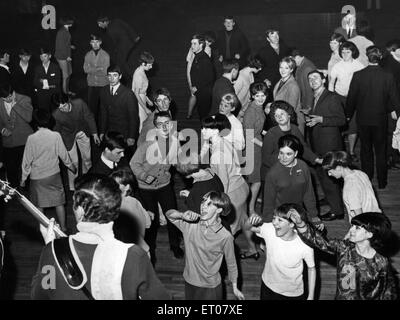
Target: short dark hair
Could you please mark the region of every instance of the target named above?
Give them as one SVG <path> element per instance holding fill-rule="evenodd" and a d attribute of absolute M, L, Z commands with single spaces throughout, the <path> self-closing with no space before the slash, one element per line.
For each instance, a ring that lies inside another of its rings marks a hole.
<path fill-rule="evenodd" d="M 151 53 L 145 51 L 141 53 L 139 57 L 139 64 L 145 63 L 146 64 L 150 64 L 154 63 L 154 59 L 155 60 Z"/>
<path fill-rule="evenodd" d="M 57 92 L 59 93 L 55 93 L 52 95 L 52 99 L 51 99 L 54 105 L 58 107 L 60 104 L 64 104 L 70 102 L 70 98 L 67 93 L 61 92 Z"/>
<path fill-rule="evenodd" d="M 352 164 L 351 162 L 351 158 L 347 152 L 343 151 L 328 151 L 323 157 L 322 166 L 324 170 L 329 170 L 334 169 L 338 166 L 341 166 L 345 168 L 349 168 Z"/>
<path fill-rule="evenodd" d="M 18 55 L 29 56 L 33 55 L 32 54 L 30 50 L 26 48 L 20 48 L 20 51 L 19 49 Z"/>
<path fill-rule="evenodd" d="M 383 54 L 380 48 L 374 45 L 373 45 L 366 48 L 366 54 L 370 63 L 378 63 L 382 60 Z"/>
<path fill-rule="evenodd" d="M 330 38 L 331 41 L 335 41 L 334 40 L 338 42 L 339 44 L 339 45 L 346 41 L 345 38 L 341 33 L 336 33 L 336 32 L 332 34 Z"/>
<path fill-rule="evenodd" d="M 104 15 L 100 15 L 97 19 L 97 22 L 107 22 L 111 20 L 107 17 L 109 16 Z"/>
<path fill-rule="evenodd" d="M 269 34 L 277 32 L 279 36 L 279 32 L 278 30 L 273 28 L 270 28 L 265 31 L 265 32 L 267 39 L 269 35 Z"/>
<path fill-rule="evenodd" d="M 91 222 L 95 222 L 103 224 L 116 220 L 119 215 L 121 203 L 121 192 L 118 183 L 113 179 L 104 175 L 98 174 L 85 174 L 75 180 L 75 190 L 73 197 L 73 209 L 76 210 L 79 206 L 83 208 L 84 214 L 82 221 Z"/>
<path fill-rule="evenodd" d="M 102 38 L 100 34 L 98 33 L 94 33 L 90 34 L 90 41 L 95 40 L 102 41 Z"/>
<path fill-rule="evenodd" d="M 224 15 L 224 20 L 235 20 L 233 15 Z"/>
<path fill-rule="evenodd" d="M 205 39 L 203 35 L 198 34 L 194 34 L 192 37 L 192 39 L 197 39 L 199 43 L 200 44 L 202 45 L 202 49 L 206 48 L 205 47 Z"/>
<path fill-rule="evenodd" d="M 261 69 L 263 66 L 262 62 L 261 61 L 258 57 L 250 56 L 247 59 L 247 66 L 251 68 Z"/>
<path fill-rule="evenodd" d="M 220 133 L 224 130 L 226 129 L 231 130 L 231 125 L 228 119 L 225 115 L 221 114 L 215 114 L 215 115 L 207 117 L 202 120 L 202 123 L 201 128 L 217 129 Z"/>
<path fill-rule="evenodd" d="M 124 137 L 121 133 L 114 131 L 110 131 L 106 133 L 105 133 L 102 141 L 100 147 L 103 152 L 107 147 L 110 151 L 111 151 L 115 149 L 116 148 L 121 149 L 125 149 L 126 145 Z"/>
<path fill-rule="evenodd" d="M 230 199 L 228 195 L 226 193 L 218 191 L 210 191 L 204 195 L 202 199 L 202 201 L 206 201 L 209 197 L 211 201 L 217 208 L 221 208 L 222 210 L 220 214 L 220 216 L 227 216 L 231 211 L 232 204 Z"/>
<path fill-rule="evenodd" d="M 290 56 L 294 58 L 295 57 L 297 56 L 304 57 L 304 55 L 301 50 L 295 47 L 294 47 L 291 49 Z"/>
<path fill-rule="evenodd" d="M 212 43 L 215 43 L 216 41 L 216 36 L 214 32 L 215 31 L 206 31 L 204 34 L 204 38 L 207 42 L 208 41 Z"/>
<path fill-rule="evenodd" d="M 380 251 L 384 245 L 386 241 L 390 238 L 391 234 L 391 222 L 385 214 L 378 212 L 367 212 L 354 216 L 350 222 L 353 225 L 360 226 L 369 232 L 371 232 L 373 235 L 369 240 L 371 246 L 378 251 Z"/>
<path fill-rule="evenodd" d="M 121 66 L 119 66 L 115 64 L 111 65 L 107 68 L 107 73 L 119 73 L 117 74 L 122 75 L 122 71 L 120 67 Z"/>
<path fill-rule="evenodd" d="M 257 94 L 259 92 L 263 92 L 267 97 L 268 95 L 268 89 L 267 85 L 263 82 L 255 82 L 250 85 L 250 90 L 251 96 L 253 96 Z"/>
<path fill-rule="evenodd" d="M 293 203 L 285 203 L 281 205 L 274 209 L 274 216 L 278 216 L 289 221 L 293 223 L 291 219 L 290 220 L 290 215 L 288 214 L 290 210 L 295 209 L 299 214 L 302 220 L 306 222 L 308 220 L 307 217 L 307 213 L 303 206 L 299 204 Z"/>
<path fill-rule="evenodd" d="M 325 74 L 317 69 L 315 69 L 311 71 L 307 74 L 307 77 L 308 79 L 310 75 L 315 74 L 319 74 L 322 80 L 326 79 L 325 78 Z"/>
<path fill-rule="evenodd" d="M 0 87 L 0 98 L 6 98 L 8 97 L 15 91 L 12 85 L 10 83 L 9 85 L 5 85 Z"/>
<path fill-rule="evenodd" d="M 51 113 L 45 109 L 41 108 L 40 108 L 33 110 L 33 112 L 32 117 L 34 126 L 38 128 L 40 127 L 45 128 L 51 129 L 55 126 L 55 121 Z"/>
<path fill-rule="evenodd" d="M 295 136 L 291 134 L 287 134 L 285 135 L 280 137 L 278 141 L 278 145 L 279 149 L 286 147 L 288 147 L 291 149 L 296 152 L 296 151 L 300 154 L 302 150 L 302 145 L 299 139 Z"/>
<path fill-rule="evenodd" d="M 229 73 L 234 69 L 240 70 L 239 69 L 239 64 L 238 60 L 234 59 L 227 59 L 229 60 L 224 60 L 222 63 L 222 69 L 223 73 Z"/>
<path fill-rule="evenodd" d="M 295 122 L 296 120 L 296 114 L 293 107 L 288 102 L 281 100 L 277 100 L 273 102 L 272 103 L 270 107 L 270 112 L 269 114 L 274 123 L 276 124 L 275 115 L 276 110 L 279 109 L 286 111 L 290 117 L 291 120 Z"/>
<path fill-rule="evenodd" d="M 48 48 L 43 46 L 43 48 L 42 46 L 39 50 L 39 55 L 46 54 L 51 55 L 51 50 Z"/>
<path fill-rule="evenodd" d="M 59 20 L 59 24 L 62 25 L 67 25 L 71 24 L 71 26 L 74 22 L 74 19 L 73 18 L 68 16 L 63 16 L 65 17 L 61 17 Z"/>
<path fill-rule="evenodd" d="M 169 90 L 167 88 L 163 87 L 162 87 L 158 89 L 154 92 L 153 97 L 153 102 L 157 102 L 156 101 L 159 95 L 164 95 L 168 97 L 171 102 L 172 100 L 171 95 Z"/>
<path fill-rule="evenodd" d="M 160 112 L 155 112 L 153 122 L 153 123 L 155 127 L 157 123 L 157 119 L 161 117 L 166 117 L 170 119 L 172 119 L 171 113 L 168 111 L 158 111 Z"/>
<path fill-rule="evenodd" d="M 125 186 L 128 185 L 130 186 L 130 190 L 129 195 L 132 194 L 133 191 L 137 184 L 137 181 L 132 171 L 129 167 L 122 167 L 113 171 L 110 175 L 110 177 L 114 179 L 116 182 Z"/>
<path fill-rule="evenodd" d="M 359 56 L 359 51 L 357 47 L 353 42 L 349 41 L 346 41 L 342 43 L 339 48 L 339 53 L 340 57 L 342 57 L 342 53 L 341 53 L 343 49 L 347 49 L 351 51 L 352 51 L 352 57 L 353 59 L 357 59 Z"/>
<path fill-rule="evenodd" d="M 10 56 L 10 50 L 6 48 L 2 48 L 4 49 L 0 49 L 0 59 L 3 58 L 5 54 L 9 54 Z"/>

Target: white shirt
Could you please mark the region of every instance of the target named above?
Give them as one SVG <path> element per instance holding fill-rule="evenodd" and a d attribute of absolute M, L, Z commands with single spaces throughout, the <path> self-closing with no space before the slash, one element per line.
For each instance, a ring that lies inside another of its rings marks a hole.
<path fill-rule="evenodd" d="M 243 150 L 245 146 L 245 142 L 243 128 L 242 123 L 232 114 L 227 117 L 231 125 L 231 132 L 226 136 L 224 138 L 234 144 L 233 145 L 235 150 Z"/>
<path fill-rule="evenodd" d="M 275 229 L 271 223 L 264 223 L 260 228 L 260 233 L 255 234 L 264 239 L 266 246 L 266 260 L 264 269 L 262 275 L 262 279 L 264 283 L 268 288 L 277 293 L 285 296 L 292 297 L 300 296 L 304 293 L 303 274 L 303 259 L 309 268 L 315 267 L 314 250 L 302 242 L 298 235 L 292 241 L 286 241 L 276 236 Z"/>
<path fill-rule="evenodd" d="M 334 89 L 330 86 L 329 90 L 334 91 L 342 96 L 347 97 L 350 85 L 354 72 L 361 70 L 365 68 L 360 61 L 354 58 L 352 62 L 340 61 L 333 66 L 331 73 L 331 78 L 336 79 L 336 83 L 334 85 Z"/>
<path fill-rule="evenodd" d="M 115 95 L 120 85 L 120 81 L 119 83 L 113 86 L 110 85 L 110 93 L 111 91 L 111 87 L 112 89 L 112 95 Z"/>
<path fill-rule="evenodd" d="M 379 206 L 369 178 L 363 171 L 357 170 L 353 170 L 353 173 L 344 177 L 343 196 L 343 201 L 347 210 L 350 220 L 354 217 L 354 213 L 350 211 L 362 208 L 362 212 L 382 212 Z"/>
<path fill-rule="evenodd" d="M 105 163 L 105 165 L 111 169 L 114 169 L 114 162 L 109 160 L 106 158 L 105 157 L 102 152 L 101 156 L 101 160 Z M 116 164 L 115 165 L 116 167 Z"/>
<path fill-rule="evenodd" d="M 27 72 L 27 71 L 29 64 L 27 64 L 25 65 L 20 62 L 19 65 L 21 68 L 24 74 L 28 73 Z"/>

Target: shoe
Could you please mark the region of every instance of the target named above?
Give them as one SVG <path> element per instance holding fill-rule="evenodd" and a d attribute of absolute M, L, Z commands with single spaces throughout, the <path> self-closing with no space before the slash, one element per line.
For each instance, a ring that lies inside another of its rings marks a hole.
<path fill-rule="evenodd" d="M 257 261 L 259 259 L 260 255 L 259 251 L 252 254 L 247 253 L 249 252 L 244 252 L 239 254 L 240 258 L 240 259 L 244 260 L 245 259 L 253 259 Z"/>
<path fill-rule="evenodd" d="M 178 259 L 182 259 L 184 256 L 184 251 L 179 247 L 175 247 L 171 248 L 171 251 L 173 251 L 174 257 Z"/>
<path fill-rule="evenodd" d="M 323 221 L 328 221 L 339 220 L 344 218 L 344 215 L 337 215 L 331 212 L 329 212 L 325 214 L 321 216 L 320 214 L 319 218 Z"/>

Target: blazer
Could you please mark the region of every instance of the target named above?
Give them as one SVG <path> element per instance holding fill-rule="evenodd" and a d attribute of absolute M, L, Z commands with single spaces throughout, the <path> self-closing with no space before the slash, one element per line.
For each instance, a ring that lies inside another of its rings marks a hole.
<path fill-rule="evenodd" d="M 121 84 L 120 85 L 116 93 L 113 97 L 110 92 L 110 86 L 106 86 L 101 89 L 100 94 L 99 133 L 103 134 L 109 131 L 117 131 L 124 135 L 125 139 L 130 138 L 137 140 L 139 133 L 139 122 L 138 103 L 137 99 L 132 91 Z"/>
<path fill-rule="evenodd" d="M 199 91 L 205 88 L 211 91 L 215 78 L 214 68 L 211 60 L 209 56 L 203 51 L 195 54 L 190 71 L 190 75 L 192 86 L 195 86 Z"/>
<path fill-rule="evenodd" d="M 10 115 L 8 115 L 5 108 L 4 101 L 0 98 L 0 133 L 5 127 L 13 133 L 9 137 L 2 136 L 2 142 L 3 146 L 7 148 L 11 148 L 25 145 L 27 140 L 28 136 L 32 134 L 33 130 L 29 124 L 32 119 L 32 115 L 33 107 L 32 109 L 31 99 L 27 96 L 16 93 L 15 96 L 16 103 L 11 110 Z"/>
<path fill-rule="evenodd" d="M 278 91 L 279 84 L 279 80 L 276 84 L 274 88 L 273 93 L 274 101 L 278 100 L 282 100 L 285 101 L 291 105 L 294 109 L 297 114 L 301 108 L 301 94 L 300 89 L 294 77 L 292 76 L 291 76 Z"/>
<path fill-rule="evenodd" d="M 54 110 L 53 115 L 56 122 L 55 126 L 53 130 L 59 132 L 68 151 L 73 147 L 76 135 L 79 131 L 83 131 L 89 138 L 93 134 L 97 134 L 97 129 L 93 114 L 89 109 L 85 102 L 81 99 L 73 99 L 71 102 L 71 112 L 63 112 L 58 109 Z"/>
<path fill-rule="evenodd" d="M 266 45 L 258 52 L 257 57 L 262 61 L 263 67 L 260 72 L 257 73 L 256 76 L 257 81 L 263 81 L 266 79 L 270 80 L 273 88 L 280 78 L 279 67 L 279 63 L 282 58 L 290 55 L 290 50 L 282 40 L 280 42 L 280 47 L 279 54 L 272 48 L 268 41 Z"/>
<path fill-rule="evenodd" d="M 5 67 L 0 66 L 0 87 L 3 87 L 9 85 L 11 82 L 11 76 L 9 71 L 4 68 Z"/>
<path fill-rule="evenodd" d="M 347 118 L 351 118 L 355 111 L 357 111 L 356 118 L 358 125 L 377 126 L 387 122 L 387 114 L 395 110 L 400 117 L 400 98 L 396 88 L 396 84 L 393 75 L 387 72 L 377 65 L 370 65 L 363 69 L 354 73 L 350 84 L 349 93 L 347 97 L 345 113 Z"/>
<path fill-rule="evenodd" d="M 311 114 L 321 116 L 323 117 L 323 122 L 317 124 L 313 127 L 309 128 L 310 132 L 311 149 L 320 157 L 329 151 L 336 151 L 343 150 L 343 143 L 340 128 L 341 126 L 345 125 L 346 121 L 344 111 L 339 96 L 335 93 L 333 93 L 326 89 L 324 91 L 319 98 L 315 106 L 310 113 Z"/>
<path fill-rule="evenodd" d="M 21 67 L 18 62 L 11 70 L 11 82 L 13 87 L 16 92 L 30 97 L 33 98 L 34 90 L 33 86 L 34 72 L 34 67 L 32 63 L 30 62 L 27 69 L 26 73 L 24 73 Z"/>
<path fill-rule="evenodd" d="M 313 106 L 313 102 L 314 98 L 313 91 L 309 85 L 308 76 L 309 72 L 316 69 L 315 65 L 308 59 L 305 56 L 302 62 L 296 69 L 295 75 L 295 79 L 297 82 L 300 89 L 301 95 L 301 105 L 302 109 L 311 109 Z"/>
<path fill-rule="evenodd" d="M 240 29 L 235 27 L 230 33 L 230 37 L 229 46 L 230 57 L 226 57 L 227 49 L 227 43 L 226 39 L 227 33 L 225 29 L 218 31 L 216 45 L 218 49 L 220 55 L 222 55 L 224 59 L 234 59 L 235 54 L 240 54 L 240 59 L 241 66 L 245 62 L 250 51 L 248 41 L 246 37 Z"/>
<path fill-rule="evenodd" d="M 43 90 L 43 85 L 40 81 L 40 79 L 47 79 L 49 86 L 54 86 L 54 88 L 51 88 L 50 91 L 55 91 L 59 91 L 61 87 L 61 73 L 60 69 L 58 65 L 51 61 L 49 65 L 49 67 L 46 73 L 44 68 L 42 64 L 36 66 L 34 73 L 34 82 L 33 80 L 34 87 L 36 91 L 48 91 L 50 90 Z"/>

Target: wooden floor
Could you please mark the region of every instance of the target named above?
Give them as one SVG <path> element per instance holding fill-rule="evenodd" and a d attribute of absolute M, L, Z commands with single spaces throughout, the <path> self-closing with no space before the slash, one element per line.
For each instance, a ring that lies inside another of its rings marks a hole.
<path fill-rule="evenodd" d="M 6 256 L 7 266 L 3 274 L 1 293 L 1 299 L 29 299 L 30 285 L 31 279 L 35 271 L 42 246 L 42 240 L 37 229 L 36 223 L 29 213 L 25 211 L 18 202 L 11 202 L 7 207 L 6 221 L 8 246 L 10 255 Z M 166 227 L 161 227 L 159 231 L 157 254 L 158 262 L 155 269 L 159 277 L 174 299 L 180 300 L 184 298 L 183 281 L 182 274 L 184 266 L 184 261 L 175 259 L 169 249 Z M 378 191 L 378 195 L 382 208 L 391 220 L 396 234 L 400 234 L 400 220 L 399 216 L 400 200 L 399 194 L 400 180 L 400 171 L 390 171 L 389 176 L 389 182 L 386 190 Z M 335 260 L 330 257 L 316 252 L 316 260 L 319 267 L 318 278 L 318 299 L 325 300 L 330 300 L 334 298 L 336 287 L 336 275 Z M 247 299 L 258 299 L 261 275 L 265 261 L 265 257 L 263 253 L 258 261 L 250 260 L 242 261 L 238 260 L 242 282 L 242 289 Z M 327 229 L 331 237 L 343 237 L 349 226 L 346 220 L 327 222 Z M 400 253 L 395 248 L 392 257 L 393 264 L 397 270 L 400 270 Z M 68 204 L 68 226 L 73 229 L 74 223 L 71 208 L 71 200 Z M 235 242 L 239 248 L 245 249 L 245 241 L 243 235 L 239 235 Z M 177 191 L 183 189 L 183 182 L 180 176 L 175 176 L 175 186 Z M 181 198 L 177 200 L 180 209 L 186 208 Z M 227 295 L 227 299 L 234 299 L 229 285 Z"/>

